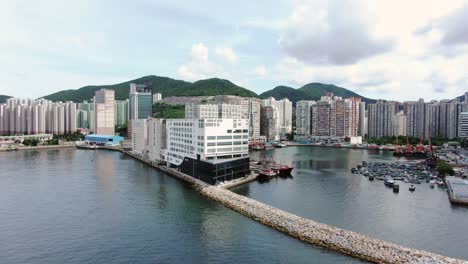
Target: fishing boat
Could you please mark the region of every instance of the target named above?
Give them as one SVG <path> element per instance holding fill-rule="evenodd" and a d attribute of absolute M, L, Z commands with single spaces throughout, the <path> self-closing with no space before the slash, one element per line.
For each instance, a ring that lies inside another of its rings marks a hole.
<path fill-rule="evenodd" d="M 288 145 L 284 144 L 286 143 L 280 142 L 274 145 L 276 149 L 277 148 L 284 148 Z"/>
<path fill-rule="evenodd" d="M 394 181 L 392 177 L 387 176 L 386 178 L 385 176 L 384 183 L 385 185 L 389 187 L 393 187 L 394 183 Z"/>
<path fill-rule="evenodd" d="M 399 184 L 395 183 L 394 183 L 392 187 L 393 188 L 393 192 L 396 193 L 400 192 L 399 191 Z"/>
<path fill-rule="evenodd" d="M 291 176 L 291 173 L 293 169 L 293 167 L 286 165 L 280 165 L 276 167 L 276 171 L 277 171 L 279 176 L 282 177 L 286 177 Z"/>
<path fill-rule="evenodd" d="M 369 175 L 368 179 L 370 180 L 368 181 L 374 181 L 374 176 L 373 175 Z"/>
<path fill-rule="evenodd" d="M 398 138 L 397 139 L 397 144 L 393 153 L 393 156 L 401 157 L 402 156 L 406 157 L 425 158 L 427 157 L 427 152 L 424 147 L 421 140 L 419 144 L 414 148 L 413 147 L 409 141 L 409 138 L 407 138 L 406 148 L 405 146 L 404 150 L 399 143 Z"/>
<path fill-rule="evenodd" d="M 258 174 L 257 179 L 262 180 L 267 180 L 272 178 L 276 176 L 277 176 L 277 172 L 276 172 L 273 170 L 261 170 Z"/>

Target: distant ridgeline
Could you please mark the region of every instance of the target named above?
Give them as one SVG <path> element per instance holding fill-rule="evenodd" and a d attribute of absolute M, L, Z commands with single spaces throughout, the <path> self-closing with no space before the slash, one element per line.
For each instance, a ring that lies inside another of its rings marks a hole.
<path fill-rule="evenodd" d="M 70 101 L 81 102 L 84 100 L 90 100 L 94 95 L 95 91 L 103 88 L 115 90 L 116 100 L 122 100 L 127 99 L 129 94 L 129 83 L 148 84 L 154 93 L 161 93 L 164 98 L 175 96 L 203 96 L 234 95 L 244 97 L 251 97 L 264 98 L 273 97 L 277 99 L 289 98 L 294 104 L 298 101 L 303 100 L 319 100 L 321 96 L 331 93 L 343 97 L 359 97 L 369 104 L 376 101 L 363 97 L 347 89 L 329 84 L 315 83 L 311 83 L 297 89 L 285 86 L 278 86 L 273 89 L 258 95 L 252 91 L 236 85 L 228 80 L 214 78 L 197 81 L 193 83 L 159 76 L 150 75 L 118 84 L 110 85 L 87 86 L 74 90 L 65 90 L 42 97 L 52 101 Z"/>

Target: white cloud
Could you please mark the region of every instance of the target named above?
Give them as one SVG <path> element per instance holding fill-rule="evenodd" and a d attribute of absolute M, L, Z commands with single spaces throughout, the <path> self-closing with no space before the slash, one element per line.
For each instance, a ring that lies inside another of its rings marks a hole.
<path fill-rule="evenodd" d="M 238 59 L 238 58 L 236 54 L 233 49 L 228 47 L 223 47 L 225 48 L 216 48 L 215 52 L 217 56 L 225 60 L 230 63 L 236 63 Z"/>
<path fill-rule="evenodd" d="M 209 56 L 209 49 L 202 43 L 199 43 L 192 45 L 190 53 L 190 60 L 188 63 L 181 65 L 178 69 L 178 73 L 179 77 L 185 80 L 193 81 L 215 77 L 220 77 L 227 78 L 228 74 L 223 71 L 223 66 L 214 62 L 210 61 Z"/>
<path fill-rule="evenodd" d="M 344 65 L 353 64 L 361 60 L 389 51 L 393 44 L 391 40 L 375 38 L 370 26 L 372 21 L 362 12 L 361 5 L 355 1 L 347 0 L 333 0 L 327 1 L 326 5 L 323 1 L 305 1 L 296 7 L 293 13 L 288 20 L 287 25 L 280 37 L 280 45 L 288 55 L 308 64 L 315 65 Z"/>
<path fill-rule="evenodd" d="M 267 70 L 265 66 L 263 65 L 258 65 L 260 66 L 255 67 L 253 71 L 255 75 L 259 77 L 263 77 L 267 74 Z"/>
<path fill-rule="evenodd" d="M 200 62 L 204 61 L 208 61 L 208 55 L 209 51 L 207 47 L 202 43 L 197 43 L 199 44 L 194 44 L 191 49 L 191 56 L 192 60 L 196 61 L 200 61 Z"/>

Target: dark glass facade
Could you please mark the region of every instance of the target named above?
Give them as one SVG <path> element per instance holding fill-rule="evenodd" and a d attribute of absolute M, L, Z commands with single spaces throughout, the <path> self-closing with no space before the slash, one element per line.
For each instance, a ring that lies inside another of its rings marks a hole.
<path fill-rule="evenodd" d="M 200 160 L 196 160 L 191 158 L 186 157 L 182 163 L 179 167 L 180 171 L 186 174 L 211 184 L 215 184 L 218 182 L 240 178 L 245 176 L 250 173 L 249 169 L 250 158 L 229 159 L 223 162 L 212 163 Z"/>

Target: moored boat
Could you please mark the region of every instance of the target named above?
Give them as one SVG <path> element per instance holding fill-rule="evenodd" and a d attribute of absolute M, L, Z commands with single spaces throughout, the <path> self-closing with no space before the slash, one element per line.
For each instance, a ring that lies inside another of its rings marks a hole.
<path fill-rule="evenodd" d="M 393 192 L 396 193 L 400 192 L 399 191 L 399 185 L 395 183 L 394 183 L 392 187 L 393 188 Z"/>
<path fill-rule="evenodd" d="M 285 148 L 287 145 L 284 143 L 282 142 L 280 142 L 274 145 L 276 148 Z"/>
<path fill-rule="evenodd" d="M 261 180 L 265 180 L 273 178 L 273 177 L 277 176 L 277 172 L 276 172 L 273 170 L 261 170 L 258 174 L 257 179 Z"/>
<path fill-rule="evenodd" d="M 386 178 L 385 176 L 384 183 L 385 185 L 389 187 L 392 187 L 394 185 L 394 181 L 393 178 L 392 178 L 388 176 Z"/>
<path fill-rule="evenodd" d="M 291 176 L 291 173 L 293 169 L 294 168 L 287 165 L 280 165 L 277 169 L 278 172 L 280 177 L 284 177 Z"/>
<path fill-rule="evenodd" d="M 415 191 L 416 188 L 412 183 L 409 188 L 410 191 Z"/>

